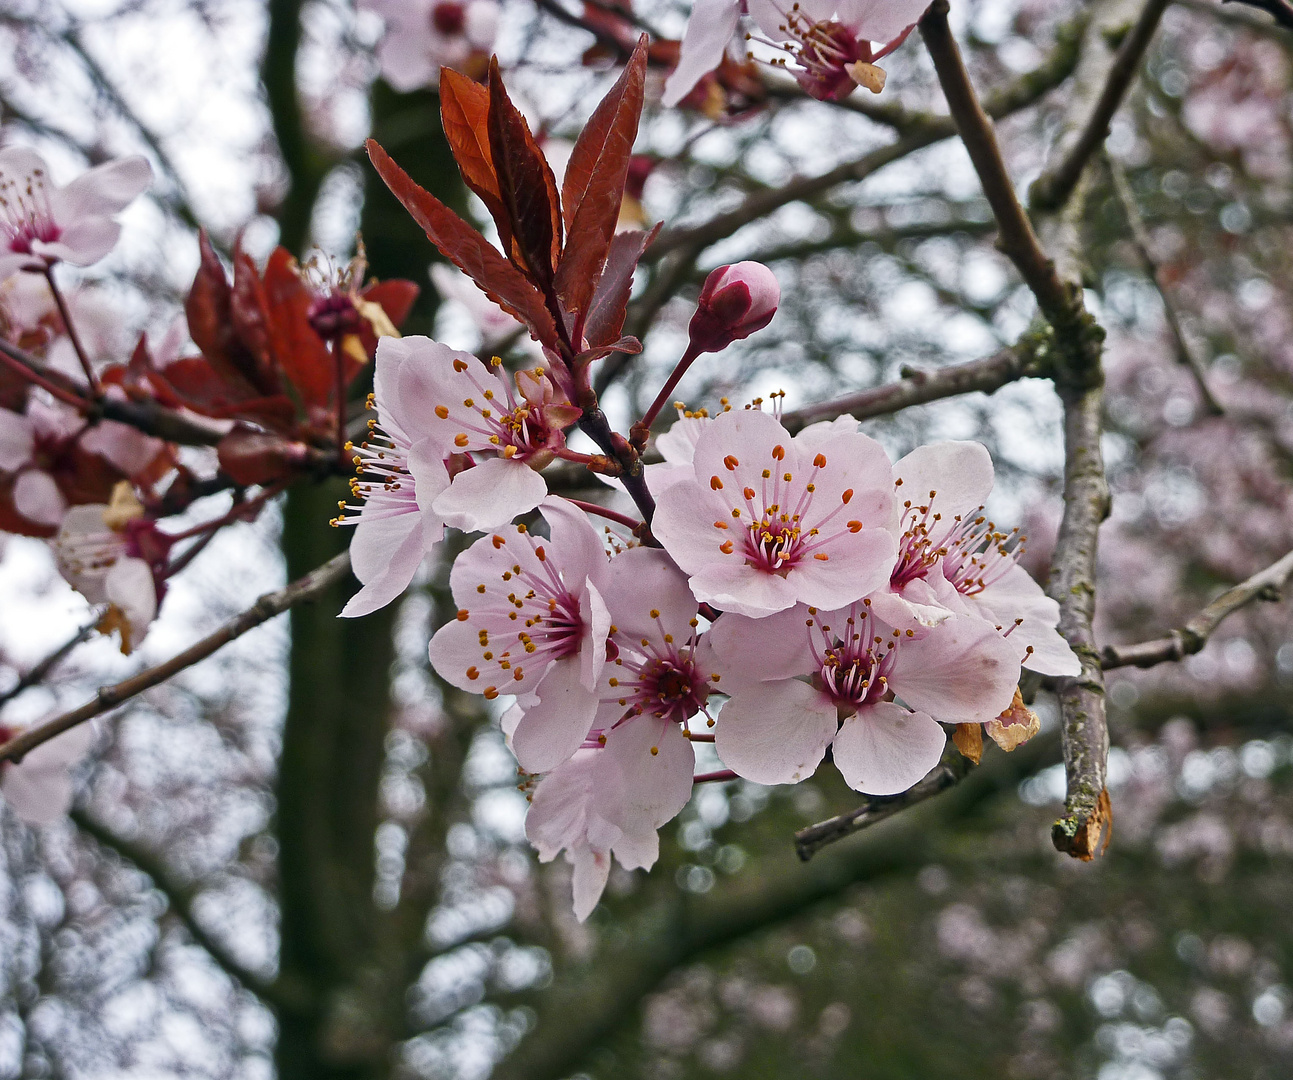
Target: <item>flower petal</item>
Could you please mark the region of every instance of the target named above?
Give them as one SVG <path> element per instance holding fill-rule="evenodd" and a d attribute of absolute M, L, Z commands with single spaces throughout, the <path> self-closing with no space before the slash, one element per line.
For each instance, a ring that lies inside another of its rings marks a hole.
<path fill-rule="evenodd" d="M 435 512 L 450 526 L 466 532 L 494 530 L 538 506 L 548 494 L 546 483 L 540 474 L 523 462 L 494 457 L 456 474 L 446 490 L 436 498 L 432 505 Z"/>
<path fill-rule="evenodd" d="M 594 795 L 599 814 L 620 829 L 628 840 L 614 844 L 615 854 L 627 868 L 648 867 L 654 862 L 656 844 L 650 840 L 645 851 L 639 840 L 646 834 L 651 836 L 686 807 L 693 786 L 694 750 L 678 724 L 643 715 L 628 721 L 606 734 L 606 743 L 602 751 L 604 767 L 608 772 L 604 782 L 599 782 Z"/>
<path fill-rule="evenodd" d="M 808 615 L 806 606 L 798 605 L 791 609 L 758 619 L 735 614 L 724 614 L 705 635 L 720 661 L 725 691 L 749 683 L 791 679 L 815 668 L 805 625 Z"/>
<path fill-rule="evenodd" d="M 611 621 L 619 631 L 636 641 L 645 637 L 663 649 L 663 635 L 669 634 L 683 641 L 692 633 L 691 622 L 697 617 L 698 605 L 683 574 L 664 551 L 640 547 L 625 551 L 610 560 L 601 590 Z"/>
<path fill-rule="evenodd" d="M 893 466 L 893 479 L 902 483 L 897 487 L 899 504 L 909 500 L 915 505 L 926 505 L 935 491 L 931 508 L 942 515 L 941 522 L 944 531 L 951 528 L 956 516 L 966 516 L 984 504 L 993 486 L 994 472 L 990 454 L 982 444 L 969 441 L 946 441 L 919 446 Z"/>
<path fill-rule="evenodd" d="M 33 432 L 31 422 L 23 415 L 7 410 L 0 410 L 0 471 L 14 472 L 30 460 L 34 446 Z"/>
<path fill-rule="evenodd" d="M 103 163 L 83 173 L 57 193 L 52 205 L 65 217 L 60 218 L 60 223 L 68 224 L 78 219 L 92 216 L 105 217 L 116 213 L 124 208 L 148 187 L 152 180 L 152 168 L 146 158 L 137 155 Z"/>
<path fill-rule="evenodd" d="M 529 772 L 548 772 L 569 759 L 580 747 L 589 732 L 598 704 L 598 696 L 583 685 L 579 657 L 568 657 L 551 664 L 536 688 L 537 703 L 525 711 L 512 735 L 513 751 L 520 765 Z"/>
<path fill-rule="evenodd" d="M 893 666 L 888 677 L 889 686 L 907 704 L 945 723 L 990 721 L 1011 704 L 1019 675 L 1017 650 L 988 622 L 957 614 L 913 639 L 903 638 L 895 651 Z"/>
<path fill-rule="evenodd" d="M 423 514 L 414 512 L 386 518 L 361 518 L 350 544 L 352 570 L 363 585 L 351 598 L 340 613 L 341 617 L 359 617 L 384 607 L 400 595 L 410 584 L 426 552 L 423 535 Z"/>
<path fill-rule="evenodd" d="M 28 469 L 19 474 L 12 491 L 15 509 L 28 520 L 42 525 L 57 526 L 62 519 L 66 506 L 66 501 L 49 473 L 35 469 Z"/>
<path fill-rule="evenodd" d="M 696 0 L 681 45 L 679 64 L 666 81 L 662 102 L 667 107 L 675 107 L 706 74 L 718 66 L 737 28 L 740 12 L 740 0 Z"/>
<path fill-rule="evenodd" d="M 824 695 L 806 683 L 794 679 L 761 683 L 747 688 L 740 687 L 719 713 L 715 734 L 715 749 L 725 765 L 744 778 L 765 784 L 795 783 L 812 774 L 820 763 L 837 730 L 837 707 Z"/>
<path fill-rule="evenodd" d="M 846 719 L 833 744 L 833 759 L 849 786 L 866 794 L 891 795 L 906 791 L 938 764 L 946 742 L 944 729 L 929 716 L 921 712 L 911 712 L 890 701 L 861 707 L 856 715 Z"/>

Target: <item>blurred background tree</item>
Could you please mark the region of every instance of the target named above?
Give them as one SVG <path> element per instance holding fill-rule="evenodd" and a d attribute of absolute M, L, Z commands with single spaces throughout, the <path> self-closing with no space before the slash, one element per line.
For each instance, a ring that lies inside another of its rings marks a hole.
<path fill-rule="evenodd" d="M 1112 674 L 1114 840 L 1106 858 L 1080 865 L 1053 851 L 1046 832 L 1064 794 L 1053 700 L 1039 693 L 1044 735 L 1008 757 L 994 751 L 957 789 L 799 863 L 792 832 L 857 803 L 832 773 L 786 790 L 739 782 L 705 785 L 662 837 L 662 861 L 649 875 L 615 870 L 605 902 L 584 926 L 572 919 L 566 864 L 537 865 L 521 831 L 525 802 L 494 716 L 429 671 L 424 642 L 448 612 L 447 553 L 399 606 L 357 622 L 333 618 L 354 582 L 254 633 L 104 722 L 70 822 L 32 830 L 0 808 L 0 1076 L 378 1078 L 1067 1076 L 1119 1080 L 1287 1076 L 1293 1059 L 1293 938 L 1283 917 L 1293 879 L 1293 645 L 1287 603 L 1246 610 L 1185 664 Z M 1108 330 L 1106 452 L 1115 499 L 1102 535 L 1101 642 L 1154 638 L 1292 547 L 1293 337 L 1289 332 L 1290 34 L 1249 8 L 1183 0 L 1169 8 L 1092 176 L 1081 224 L 1089 303 Z M 476 349 L 481 336 L 460 302 L 440 302 L 426 275 L 435 252 L 365 165 L 358 147 L 370 132 L 427 188 L 464 213 L 473 211 L 443 143 L 434 92 L 397 93 L 377 77 L 370 53 L 381 26 L 338 0 L 137 0 L 101 3 L 10 0 L 0 12 L 0 134 L 68 164 L 145 151 L 162 177 L 150 202 L 131 210 L 124 248 L 86 277 L 136 330 L 166 327 L 196 267 L 195 226 L 262 256 L 276 243 L 348 257 L 360 228 L 373 272 L 426 286 L 408 330 Z M 785 389 L 788 408 L 996 351 L 1028 329 L 1032 299 L 992 243 L 992 218 L 961 145 L 928 117 L 945 113 L 927 55 L 915 39 L 891 58 L 885 96 L 828 106 L 781 88 L 739 121 L 650 108 L 638 149 L 657 160 L 642 197 L 648 219 L 667 222 L 630 316 L 648 350 L 619 369 L 604 398 L 617 419 L 640 413 L 680 351 L 696 288 L 710 267 L 749 256 L 774 266 L 785 300 L 769 330 L 695 366 L 679 390 L 693 406 Z M 1085 5 L 1059 0 L 955 4 L 954 22 L 1020 188 L 1043 169 L 1065 118 L 1081 108 L 1079 61 L 1094 48 Z M 895 455 L 928 438 L 978 438 L 991 447 L 1000 477 L 993 513 L 1027 525 L 1032 570 L 1043 575 L 1059 515 L 1059 408 L 1048 386 L 1027 380 L 867 424 Z M 273 516 L 224 531 L 173 592 L 143 654 L 156 660 L 340 549 L 347 537 L 325 527 L 340 486 L 296 487 Z M 498 47 L 512 85 L 552 141 L 571 137 L 614 73 L 553 4 L 507 3 Z M 0 692 L 85 617 L 38 542 L 10 539 L 0 572 Z M 5 703 L 7 719 L 43 716 L 131 666 L 104 641 L 87 644 L 53 683 Z M 678 36 L 681 5 L 637 3 L 640 18 Z M 1225 415 L 1210 416 L 1183 352 L 1199 366 Z"/>

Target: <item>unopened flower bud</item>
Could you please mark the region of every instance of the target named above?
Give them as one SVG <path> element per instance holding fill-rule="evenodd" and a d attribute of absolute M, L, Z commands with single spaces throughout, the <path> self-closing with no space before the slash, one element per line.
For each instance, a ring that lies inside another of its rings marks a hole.
<path fill-rule="evenodd" d="M 748 336 L 768 325 L 776 311 L 780 296 L 779 286 L 772 271 L 761 263 L 747 261 L 717 268 L 709 275 L 701 291 L 696 312 L 691 321 L 689 329 L 692 347 L 699 352 L 717 352 L 733 342 Z"/>

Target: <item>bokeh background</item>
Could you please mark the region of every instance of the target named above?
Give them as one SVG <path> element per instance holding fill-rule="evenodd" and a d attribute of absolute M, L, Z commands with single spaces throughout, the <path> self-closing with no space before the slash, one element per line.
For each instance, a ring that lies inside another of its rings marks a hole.
<path fill-rule="evenodd" d="M 1076 1077 L 1103 1080 L 1276 1080 L 1293 1066 L 1293 621 L 1288 603 L 1264 604 L 1227 622 L 1204 651 L 1183 664 L 1111 676 L 1113 843 L 1104 859 L 1080 865 L 1053 851 L 1047 834 L 1064 792 L 1053 701 L 1037 694 L 1044 733 L 1009 757 L 990 746 L 982 766 L 953 791 L 800 864 L 792 832 L 856 803 L 831 769 L 793 789 L 710 783 L 662 836 L 662 860 L 650 874 L 614 871 L 606 900 L 584 926 L 572 919 L 566 864 L 538 865 L 522 833 L 526 803 L 493 713 L 434 678 L 424 646 L 448 606 L 446 554 L 398 606 L 358 622 L 337 622 L 342 593 L 263 627 L 100 723 L 69 820 L 33 829 L 0 806 L 0 1076 L 91 1078 L 748 1078 Z M 1292 547 L 1293 349 L 1289 291 L 1292 37 L 1249 8 L 1184 0 L 1171 7 L 1109 141 L 1150 231 L 1163 285 L 1227 415 L 1206 417 L 1102 166 L 1084 220 L 1090 306 L 1109 330 L 1107 436 L 1114 514 L 1101 533 L 1100 639 L 1119 643 L 1158 635 Z M 122 357 L 141 330 L 160 337 L 173 324 L 197 264 L 196 227 L 262 257 L 277 243 L 347 259 L 361 229 L 373 272 L 426 287 L 408 327 L 469 349 L 487 345 L 469 307 L 431 287 L 432 248 L 368 171 L 359 147 L 371 133 L 428 188 L 473 213 L 441 138 L 434 92 L 396 93 L 376 76 L 380 21 L 336 0 L 1 0 L 0 142 L 38 147 L 63 181 L 88 164 L 134 151 L 149 155 L 159 180 L 124 216 L 124 241 L 80 280 L 81 295 L 111 314 L 104 353 Z M 946 139 L 647 268 L 632 317 L 648 346 L 608 387 L 607 411 L 626 425 L 680 354 L 696 288 L 710 267 L 750 256 L 775 267 L 784 305 L 767 331 L 695 366 L 679 390 L 694 407 L 784 390 L 787 408 L 995 351 L 1028 328 L 1032 300 L 992 245 L 991 217 L 960 143 Z M 727 122 L 649 106 L 638 149 L 658 160 L 644 187 L 645 215 L 673 226 L 702 223 L 800 175 L 817 175 L 894 140 L 892 128 L 857 111 L 784 95 Z M 326 526 L 337 490 L 296 489 L 253 524 L 229 527 L 173 586 L 142 650 L 125 659 L 107 639 L 85 643 L 51 682 L 5 702 L 0 720 L 19 725 L 79 703 L 98 685 L 168 656 L 278 584 L 319 564 L 346 539 Z M 1048 382 L 1030 381 L 866 424 L 895 456 L 930 438 L 981 438 L 998 463 L 992 514 L 1029 532 L 1029 567 L 1043 576 L 1060 508 L 1059 407 Z M 981 89 L 1024 89 L 999 133 L 1020 186 L 1040 172 L 1064 106 L 1084 5 L 1073 0 L 957 0 L 952 17 Z M 506 0 L 497 48 L 511 86 L 557 157 L 615 73 L 585 51 L 593 40 L 522 0 Z M 41 541 L 0 537 L 0 693 L 88 618 Z M 915 38 L 890 59 L 884 100 L 938 113 L 945 106 Z M 667 35 L 681 33 L 685 4 L 639 0 L 634 10 Z"/>

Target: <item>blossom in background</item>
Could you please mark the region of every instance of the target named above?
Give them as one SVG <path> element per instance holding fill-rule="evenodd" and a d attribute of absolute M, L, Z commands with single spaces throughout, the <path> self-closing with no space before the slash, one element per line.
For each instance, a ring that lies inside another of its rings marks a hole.
<path fill-rule="evenodd" d="M 897 630 L 876 619 L 865 600 L 831 612 L 803 605 L 762 619 L 723 615 L 708 634 L 723 665 L 724 687 L 731 697 L 717 718 L 716 749 L 724 764 L 745 778 L 767 784 L 798 782 L 813 773 L 830 746 L 836 766 L 852 788 L 873 795 L 895 794 L 911 787 L 939 762 L 946 738 L 940 723 L 988 723 L 1011 706 L 1020 671 L 1014 649 L 992 627 L 977 619 L 953 615 L 932 628 Z"/>
<path fill-rule="evenodd" d="M 872 595 L 874 613 L 896 626 L 931 625 L 954 613 L 979 618 L 1001 632 L 1015 648 L 1022 665 L 1043 674 L 1072 676 L 1080 673 L 1080 662 L 1057 630 L 1059 607 L 1018 563 L 1025 537 L 1000 532 L 981 512 L 994 483 L 994 469 L 987 449 L 976 442 L 940 442 L 919 447 L 894 465 L 894 483 L 901 507 L 899 554 L 888 586 Z"/>
<path fill-rule="evenodd" d="M 679 65 L 667 82 L 663 101 L 666 106 L 676 106 L 704 75 L 719 65 L 736 29 L 740 13 L 746 8 L 764 36 L 757 39 L 785 54 L 772 63 L 789 68 L 808 94 L 823 100 L 841 100 L 859 84 L 877 93 L 884 87 L 885 73 L 874 63 L 899 46 L 929 5 L 929 0 L 800 0 L 784 7 L 784 0 L 698 0 L 684 35 Z"/>
<path fill-rule="evenodd" d="M 0 409 L 0 471 L 14 475 L 11 493 L 13 505 L 19 515 L 38 526 L 57 527 L 61 521 L 69 503 L 56 479 L 56 462 L 85 425 L 84 419 L 68 407 L 32 399 L 24 414 Z"/>
<path fill-rule="evenodd" d="M 333 524 L 356 526 L 350 549 L 353 572 L 363 586 L 342 609 L 342 617 L 359 617 L 385 606 L 406 590 L 424 557 L 443 536 L 444 521 L 433 512 L 431 502 L 449 486 L 449 475 L 438 447 L 418 431 L 421 417 L 408 408 L 399 383 L 408 351 L 400 349 L 401 339 L 382 337 L 377 351 L 372 402 L 379 416 L 369 423 L 369 435 L 359 446 L 350 446 L 359 475 L 351 483 L 351 491 L 358 504 L 342 504 L 343 515 L 333 519 Z"/>
<path fill-rule="evenodd" d="M 53 185 L 45 159 L 23 146 L 0 149 L 0 281 L 22 270 L 40 271 L 60 261 L 86 267 L 110 252 L 120 235 L 120 225 L 112 219 L 150 184 L 153 172 L 145 157 L 134 156 L 97 165 L 63 188 Z"/>
<path fill-rule="evenodd" d="M 430 274 L 433 285 L 441 298 L 460 304 L 478 329 L 483 349 L 491 349 L 521 331 L 521 324 L 498 306 L 466 275 L 450 264 L 438 262 L 431 266 Z M 524 345 L 532 341 L 527 333 L 519 344 Z"/>
<path fill-rule="evenodd" d="M 549 464 L 564 445 L 563 429 L 576 422 L 581 413 L 553 384 L 542 367 L 516 373 L 514 390 L 499 361 L 488 367 L 472 354 L 459 352 L 425 337 L 409 337 L 381 342 L 380 350 L 403 355 L 400 380 L 401 408 L 416 416 L 417 430 L 439 447 L 443 458 L 461 454 L 467 467 L 457 470 L 448 488 L 434 500 L 433 508 L 447 524 L 465 531 L 484 531 L 497 528 L 538 506 L 547 494 L 546 484 L 538 470 Z"/>
<path fill-rule="evenodd" d="M 689 576 L 694 596 L 721 609 L 757 617 L 790 608 L 799 601 L 830 610 L 858 599 L 887 581 L 895 556 L 891 463 L 878 443 L 855 430 L 817 425 L 793 438 L 774 416 L 755 410 L 725 412 L 706 426 L 696 441 L 691 476 L 679 479 L 660 494 L 652 529 L 662 545 Z"/>
<path fill-rule="evenodd" d="M 493 0 L 360 0 L 359 9 L 373 12 L 385 18 L 385 32 L 377 47 L 377 58 L 383 78 L 398 92 L 408 92 L 421 87 L 438 85 L 440 67 L 449 67 L 473 75 L 472 68 L 478 66 L 483 70 L 497 33 L 501 12 L 500 5 Z"/>
<path fill-rule="evenodd" d="M 93 746 L 95 735 L 92 722 L 77 726 L 31 750 L 18 765 L 7 761 L 0 764 L 0 798 L 20 818 L 32 825 L 48 824 L 63 816 L 72 805 L 73 788 L 70 770 Z M 0 745 L 21 733 L 0 723 Z"/>
<path fill-rule="evenodd" d="M 164 589 L 164 581 L 171 541 L 146 514 L 127 481 L 116 485 L 111 503 L 80 505 L 67 511 L 53 545 L 59 571 L 91 604 L 108 604 L 108 610 L 99 625 L 102 632 L 119 631 L 122 652 L 128 655 L 139 644 L 156 615 Z"/>
<path fill-rule="evenodd" d="M 449 683 L 492 700 L 502 694 L 533 695 L 510 738 L 520 766 L 531 772 L 546 772 L 570 758 L 583 743 L 593 724 L 599 705 L 598 689 L 606 658 L 611 619 L 601 593 L 608 565 L 601 539 L 581 510 L 565 500 L 548 496 L 539 507 L 551 530 L 550 540 L 534 536 L 522 525 L 509 526 L 479 540 L 456 559 L 449 579 L 458 614 L 437 631 L 430 644 L 430 663 Z"/>

